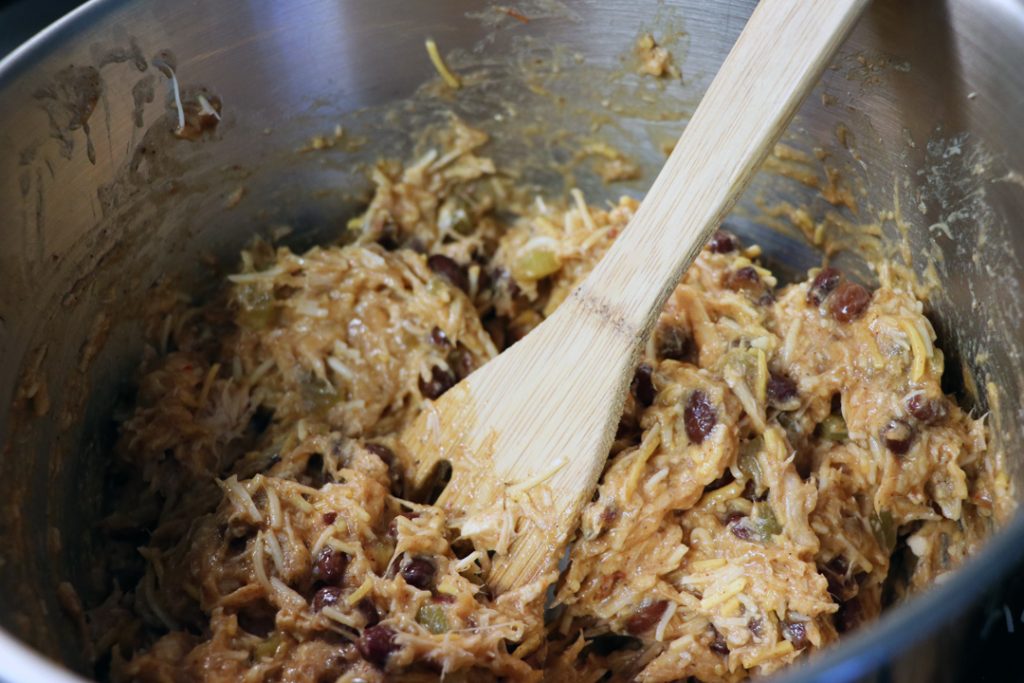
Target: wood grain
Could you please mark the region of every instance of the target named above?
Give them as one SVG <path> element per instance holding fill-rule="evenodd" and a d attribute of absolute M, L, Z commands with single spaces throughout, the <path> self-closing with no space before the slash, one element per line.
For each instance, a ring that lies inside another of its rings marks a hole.
<path fill-rule="evenodd" d="M 402 442 L 417 464 L 416 484 L 422 485 L 441 459 L 452 463 L 452 478 L 438 502 L 462 529 L 500 529 L 501 520 L 513 520 L 516 529 L 509 552 L 496 555 L 489 582 L 498 593 L 535 584 L 550 577 L 603 468 L 638 356 L 666 299 L 713 230 L 719 225 L 791 118 L 866 5 L 868 0 L 761 0 L 631 223 L 581 286 L 533 332 L 444 395 L 403 434 Z"/>

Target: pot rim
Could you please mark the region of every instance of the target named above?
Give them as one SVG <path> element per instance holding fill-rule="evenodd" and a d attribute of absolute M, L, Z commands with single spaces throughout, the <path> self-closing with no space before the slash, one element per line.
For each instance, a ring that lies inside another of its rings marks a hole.
<path fill-rule="evenodd" d="M 886 612 L 874 623 L 806 661 L 778 674 L 779 683 L 810 683 L 827 679 L 835 683 L 850 681 L 876 670 L 891 656 L 918 643 L 958 617 L 990 586 L 1007 575 L 1024 557 L 1024 515 L 1018 512 L 978 553 L 943 581 L 898 607 Z M 132 0 L 88 0 L 27 40 L 0 61 L 0 89 L 7 87 L 20 75 L 87 26 L 101 20 Z M 4 662 L 3 676 L 13 682 L 46 680 L 58 683 L 87 683 L 85 679 L 35 650 L 0 626 L 0 661 Z M 1024 10 L 1019 16 L 1024 21 Z"/>
<path fill-rule="evenodd" d="M 66 39 L 80 32 L 83 26 L 96 21 L 111 13 L 119 6 L 126 4 L 129 0 L 88 0 L 47 26 L 18 46 L 8 54 L 0 57 L 0 89 L 5 88 L 21 74 L 58 47 L 60 38 Z"/>

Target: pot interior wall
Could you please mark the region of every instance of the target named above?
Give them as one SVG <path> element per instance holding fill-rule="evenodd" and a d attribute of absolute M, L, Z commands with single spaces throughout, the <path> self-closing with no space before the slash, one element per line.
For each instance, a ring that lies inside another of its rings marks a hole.
<path fill-rule="evenodd" d="M 67 581 L 87 605 L 110 590 L 95 543 L 104 472 L 115 430 L 111 414 L 130 384 L 142 350 L 140 315 L 155 281 L 166 276 L 188 283 L 211 282 L 211 262 L 230 269 L 242 245 L 283 225 L 293 228 L 284 242 L 299 247 L 337 239 L 368 196 L 367 169 L 379 156 L 406 157 L 416 151 L 419 132 L 456 114 L 493 135 L 487 151 L 499 165 L 549 197 L 560 197 L 575 183 L 594 201 L 644 191 L 754 5 L 749 0 L 522 4 L 528 24 L 494 6 L 464 0 L 351 2 L 248 0 L 242 3 L 189 5 L 112 1 L 93 3 L 0 69 L 0 204 L 8 208 L 0 257 L 0 396 L 14 407 L 0 418 L 0 625 L 81 673 L 90 671 Z M 1018 124 L 1024 114 L 1024 10 L 993 0 L 876 2 L 791 128 L 783 151 L 757 179 L 727 222 L 737 233 L 762 244 L 771 263 L 797 275 L 822 260 L 787 215 L 785 204 L 808 207 L 808 216 L 845 244 L 857 240 L 861 249 L 835 255 L 840 264 L 870 281 L 875 276 L 861 256 L 887 254 L 941 285 L 931 294 L 930 311 L 946 355 L 949 388 L 978 413 L 992 411 L 993 438 L 1010 457 L 1013 476 L 1019 482 L 1022 309 L 1021 305 L 1024 142 Z M 198 142 L 176 139 L 168 79 L 153 63 L 154 56 L 172 64 L 186 94 L 203 87 L 223 101 L 223 121 Z M 682 69 L 682 81 L 661 82 L 635 74 L 631 47 L 645 29 L 664 40 Z M 640 167 L 641 178 L 627 183 L 604 184 L 582 152 L 601 144 L 624 151 Z M 422 47 L 427 36 L 435 38 L 466 83 L 457 93 L 442 89 Z M 332 138 L 339 124 L 344 134 L 331 148 L 300 153 L 316 134 Z M 855 201 L 826 200 L 831 171 Z M 1003 390 L 995 400 L 986 389 L 989 381 Z"/>

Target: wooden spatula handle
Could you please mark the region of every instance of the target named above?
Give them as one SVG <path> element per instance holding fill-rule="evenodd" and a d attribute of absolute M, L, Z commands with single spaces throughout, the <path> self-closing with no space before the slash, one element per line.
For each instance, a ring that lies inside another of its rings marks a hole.
<path fill-rule="evenodd" d="M 629 226 L 574 295 L 584 307 L 609 319 L 625 333 L 645 338 L 668 296 L 702 246 L 733 205 L 861 13 L 868 0 L 761 0 Z"/>
<path fill-rule="evenodd" d="M 707 237 L 725 215 L 826 64 L 868 0 L 762 0 L 635 217 L 582 286 L 531 333 L 447 392 L 401 438 L 417 465 L 416 485 L 422 483 L 441 459 L 452 463 L 452 478 L 438 502 L 467 538 L 475 535 L 482 547 L 497 549 L 487 583 L 499 593 L 521 588 L 531 596 L 554 574 L 554 566 L 594 490 L 607 457 L 641 347 L 667 297 Z"/>

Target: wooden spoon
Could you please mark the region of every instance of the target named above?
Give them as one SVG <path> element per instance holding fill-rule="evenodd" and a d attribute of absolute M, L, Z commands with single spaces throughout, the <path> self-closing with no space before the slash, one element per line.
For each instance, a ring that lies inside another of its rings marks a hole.
<path fill-rule="evenodd" d="M 740 194 L 867 4 L 867 0 L 761 0 L 632 221 L 583 283 L 537 329 L 439 398 L 402 434 L 401 441 L 416 463 L 415 486 L 426 486 L 441 460 L 451 464 L 451 479 L 437 501 L 465 537 L 495 553 L 488 584 L 498 593 L 528 586 L 543 588 L 548 582 L 585 505 L 590 500 L 607 457 L 639 355 L 670 292 Z"/>

